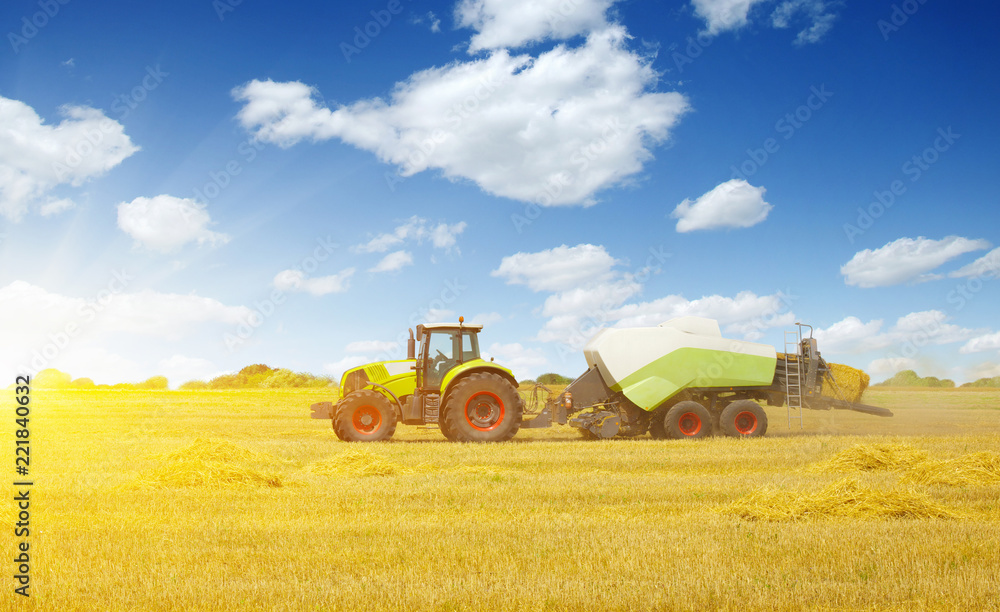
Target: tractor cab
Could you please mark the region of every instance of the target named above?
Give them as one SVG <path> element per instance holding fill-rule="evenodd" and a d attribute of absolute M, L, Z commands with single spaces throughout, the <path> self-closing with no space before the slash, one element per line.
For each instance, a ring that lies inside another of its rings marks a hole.
<path fill-rule="evenodd" d="M 458 325 L 442 323 L 417 326 L 417 334 L 420 343 L 415 365 L 416 375 L 416 387 L 422 391 L 439 393 L 446 375 L 455 367 L 480 359 L 478 340 L 478 334 L 482 329 L 482 325 L 465 325 L 461 320 Z"/>

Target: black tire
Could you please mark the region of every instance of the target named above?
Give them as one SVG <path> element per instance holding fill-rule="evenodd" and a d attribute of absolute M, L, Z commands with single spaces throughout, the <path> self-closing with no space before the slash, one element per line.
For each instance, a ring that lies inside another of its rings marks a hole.
<path fill-rule="evenodd" d="M 438 425 L 440 430 L 447 440 L 452 442 L 459 441 L 456 435 L 448 428 L 446 420 L 444 418 L 440 418 Z"/>
<path fill-rule="evenodd" d="M 661 407 L 651 413 L 648 428 L 650 434 L 653 439 L 662 440 L 669 438 L 666 427 L 666 416 L 669 409 L 665 407 Z"/>
<path fill-rule="evenodd" d="M 376 442 L 390 439 L 394 433 L 397 425 L 397 416 L 394 407 L 382 394 L 372 390 L 359 390 L 351 393 L 338 404 L 336 414 L 333 420 L 334 431 L 341 440 L 352 442 Z"/>
<path fill-rule="evenodd" d="M 517 432 L 521 423 L 523 412 L 523 403 L 515 387 L 507 380 L 498 374 L 487 372 L 475 372 L 457 382 L 447 398 L 444 409 L 442 432 L 453 434 L 456 441 L 471 442 L 498 442 L 510 440 Z"/>
<path fill-rule="evenodd" d="M 670 408 L 666 415 L 665 422 L 666 431 L 670 438 L 677 439 L 701 439 L 711 434 L 711 417 L 709 411 L 702 405 L 694 401 L 682 401 Z"/>
<path fill-rule="evenodd" d="M 722 412 L 720 422 L 722 431 L 726 436 L 748 438 L 765 436 L 767 428 L 767 416 L 764 410 L 756 403 L 750 400 L 738 400 L 728 405 Z"/>

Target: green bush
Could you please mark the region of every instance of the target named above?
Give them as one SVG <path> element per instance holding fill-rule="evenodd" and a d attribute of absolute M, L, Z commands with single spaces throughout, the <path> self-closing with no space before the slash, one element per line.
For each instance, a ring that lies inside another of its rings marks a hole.
<path fill-rule="evenodd" d="M 955 387 L 954 381 L 947 379 L 939 379 L 936 377 L 920 377 L 914 370 L 905 370 L 898 373 L 892 377 L 874 386 L 915 387 L 942 388 L 951 388 Z"/>
<path fill-rule="evenodd" d="M 537 383 L 548 385 L 563 385 L 571 383 L 574 379 L 553 373 L 546 373 L 537 378 Z"/>

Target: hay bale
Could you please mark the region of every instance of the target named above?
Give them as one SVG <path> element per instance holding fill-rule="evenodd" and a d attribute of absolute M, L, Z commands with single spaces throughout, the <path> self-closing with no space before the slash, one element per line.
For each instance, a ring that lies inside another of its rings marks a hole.
<path fill-rule="evenodd" d="M 825 376 L 822 382 L 821 394 L 825 396 L 844 400 L 853 403 L 859 403 L 870 382 L 870 376 L 863 371 L 843 364 L 828 363 L 829 373 L 832 380 Z"/>
<path fill-rule="evenodd" d="M 828 460 L 814 464 L 806 469 L 810 472 L 832 472 L 896 470 L 907 469 L 927 459 L 927 452 L 915 448 L 907 444 L 889 443 L 857 445 L 836 454 Z"/>
<path fill-rule="evenodd" d="M 795 521 L 830 518 L 916 518 L 965 518 L 962 514 L 934 501 L 925 494 L 911 490 L 882 490 L 869 487 L 849 478 L 833 483 L 816 493 L 780 491 L 760 489 L 721 508 L 722 512 L 750 520 L 775 521 Z"/>
<path fill-rule="evenodd" d="M 924 485 L 977 486 L 981 487 L 996 486 L 1000 485 L 1000 454 L 992 452 L 985 451 L 970 454 L 953 459 L 940 461 L 929 461 L 916 465 L 905 474 L 902 481 Z"/>
<path fill-rule="evenodd" d="M 322 475 L 386 476 L 399 474 L 412 473 L 414 469 L 387 460 L 364 449 L 353 449 L 334 457 L 311 464 L 304 469 L 310 472 Z"/>

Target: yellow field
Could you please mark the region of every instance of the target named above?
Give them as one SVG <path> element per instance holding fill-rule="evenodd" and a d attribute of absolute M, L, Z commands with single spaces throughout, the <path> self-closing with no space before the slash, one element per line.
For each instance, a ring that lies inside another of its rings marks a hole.
<path fill-rule="evenodd" d="M 327 421 L 307 419 L 309 403 L 325 398 L 323 390 L 211 392 L 34 391 L 32 423 L 32 599 L 26 603 L 12 594 L 13 503 L 3 504 L 0 546 L 5 561 L 3 609 L 76 610 L 654 610 L 998 610 L 1000 597 L 1000 463 L 1000 391 L 871 389 L 864 400 L 896 410 L 894 419 L 841 412 L 805 412 L 805 429 L 787 429 L 784 410 L 769 408 L 769 437 L 757 440 L 714 438 L 701 441 L 584 441 L 570 428 L 522 431 L 511 444 L 489 445 L 448 444 L 436 430 L 401 426 L 393 443 L 354 446 L 336 440 Z M 2 464 L 13 474 L 13 409 L 9 390 L 3 400 Z"/>

